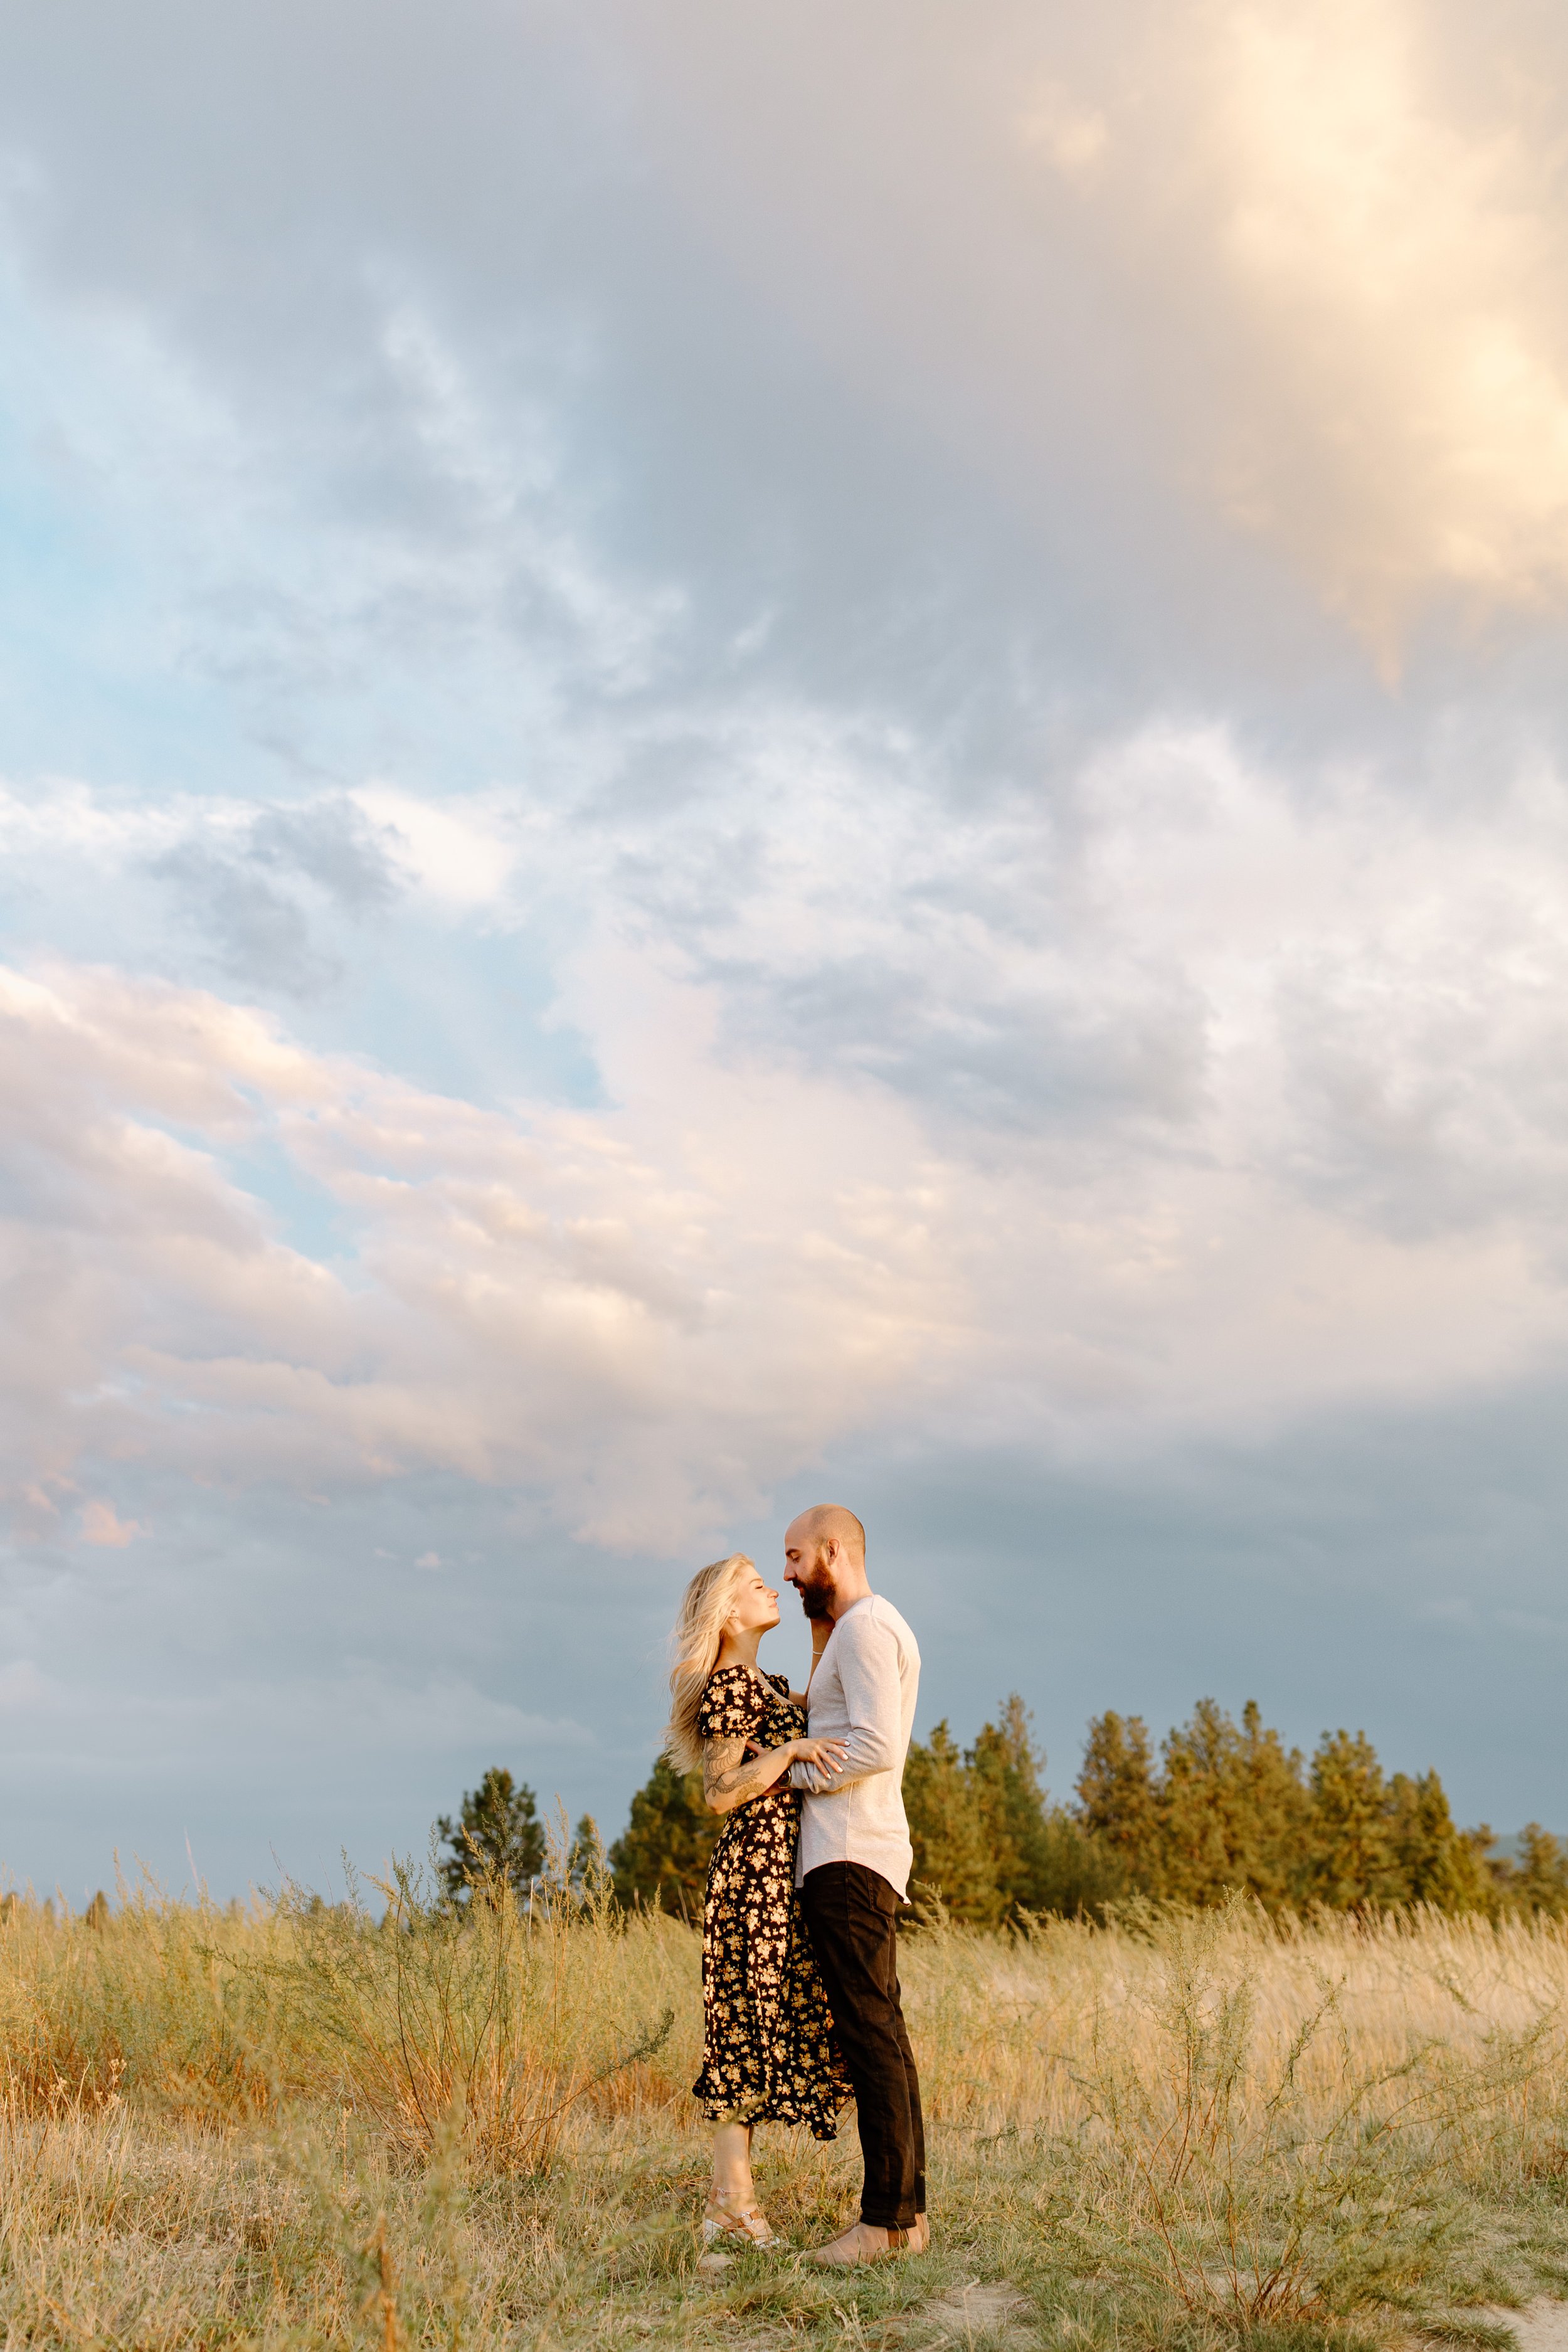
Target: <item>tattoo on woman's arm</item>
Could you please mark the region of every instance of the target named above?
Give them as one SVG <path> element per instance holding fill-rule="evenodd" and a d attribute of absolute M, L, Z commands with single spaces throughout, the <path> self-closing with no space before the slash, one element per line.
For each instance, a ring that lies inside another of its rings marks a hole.
<path fill-rule="evenodd" d="M 702 1766 L 704 1796 L 711 1809 L 730 1809 L 772 1789 L 787 1769 L 775 1749 L 745 1760 L 746 1741 L 743 1736 L 728 1739 L 710 1741 L 704 1744 Z M 721 1807 L 716 1800 L 725 1801 Z"/>

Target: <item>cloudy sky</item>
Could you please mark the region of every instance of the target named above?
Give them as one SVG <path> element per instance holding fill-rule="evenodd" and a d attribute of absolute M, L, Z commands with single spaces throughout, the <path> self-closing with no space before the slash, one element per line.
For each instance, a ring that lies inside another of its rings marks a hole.
<path fill-rule="evenodd" d="M 1293 1740 L 1363 1724 L 1391 1765 L 1440 1768 L 1463 1819 L 1567 1824 L 1568 1507 L 1568 32 L 1539 0 L 1121 0 L 1120 6 L 533 0 L 147 0 L 133 12 L 26 0 L 0 27 L 0 1862 L 78 1900 L 121 1863 L 230 1890 L 411 1847 L 493 1760 L 616 1829 L 658 1742 L 660 1642 L 683 1576 L 736 1545 L 773 1568 L 788 1516 L 829 1496 L 868 1518 L 873 1577 L 913 1618 L 926 1654 L 922 1725 L 1024 1692 L 1065 1792 L 1090 1713 L 1258 1700 Z M 775 1664 L 804 1651 L 791 1601 Z"/>

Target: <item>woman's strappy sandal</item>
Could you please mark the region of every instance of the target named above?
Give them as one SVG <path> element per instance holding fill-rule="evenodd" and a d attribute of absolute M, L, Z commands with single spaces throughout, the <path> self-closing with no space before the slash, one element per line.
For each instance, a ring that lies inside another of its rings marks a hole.
<path fill-rule="evenodd" d="M 737 2210 L 710 2196 L 706 2203 L 701 2227 L 705 2263 L 728 2260 L 721 2248 L 747 2246 L 762 2250 L 782 2249 L 788 2242 L 775 2231 L 758 2204 Z"/>

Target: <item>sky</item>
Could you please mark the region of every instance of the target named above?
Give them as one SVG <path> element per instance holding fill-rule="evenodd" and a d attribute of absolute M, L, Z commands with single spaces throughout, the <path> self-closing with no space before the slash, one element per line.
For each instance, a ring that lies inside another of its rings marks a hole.
<path fill-rule="evenodd" d="M 663 1643 L 685 1577 L 735 1548 L 774 1573 L 793 1513 L 831 1498 L 866 1519 L 871 1574 L 921 1640 L 921 1730 L 945 1715 L 961 1740 L 1016 1688 L 1067 1796 L 1090 1716 L 1258 1703 L 1292 1742 L 1364 1727 L 1391 1769 L 1438 1769 L 1462 1821 L 1567 1826 L 1568 1193 L 1568 27 L 1535 0 L 1128 0 L 1093 12 L 1063 5 L 539 0 L 146 0 L 134 12 L 22 0 L 0 41 L 0 1866 L 78 1905 L 115 1873 L 228 1894 L 385 1867 L 494 1762 L 615 1834 L 659 1743 Z M 806 1649 L 790 1595 L 763 1664 L 796 1670 Z"/>

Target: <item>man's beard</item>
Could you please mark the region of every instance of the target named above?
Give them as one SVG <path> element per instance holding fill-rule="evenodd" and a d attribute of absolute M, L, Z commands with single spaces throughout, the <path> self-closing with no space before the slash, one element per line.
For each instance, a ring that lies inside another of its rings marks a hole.
<path fill-rule="evenodd" d="M 804 1614 L 809 1620 L 819 1620 L 827 1616 L 833 1594 L 833 1586 L 825 1580 L 806 1582 L 803 1580 L 798 1586 Z"/>

